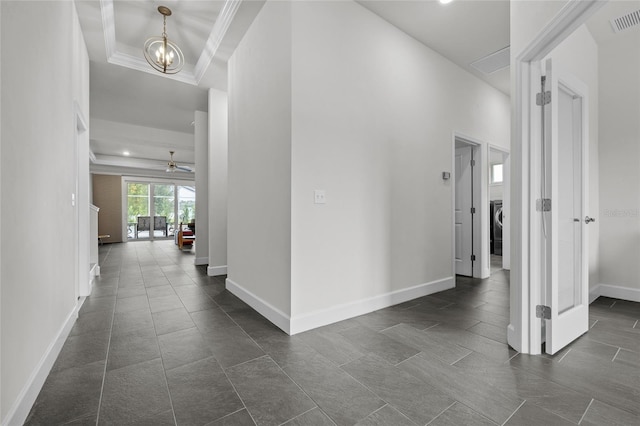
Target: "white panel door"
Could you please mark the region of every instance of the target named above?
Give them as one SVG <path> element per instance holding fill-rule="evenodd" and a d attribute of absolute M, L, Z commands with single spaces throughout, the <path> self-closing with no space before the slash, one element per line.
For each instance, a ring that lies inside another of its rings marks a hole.
<path fill-rule="evenodd" d="M 547 269 L 544 303 L 550 308 L 550 318 L 545 323 L 546 353 L 554 354 L 588 330 L 588 238 L 587 227 L 590 221 L 588 217 L 588 92 L 586 86 L 574 77 L 552 68 L 552 61 L 547 60 L 545 90 L 551 93 L 551 102 L 545 106 L 545 137 L 547 190 L 551 201 L 551 210 L 544 213 L 545 248 Z"/>
<path fill-rule="evenodd" d="M 455 153 L 455 269 L 457 275 L 472 276 L 473 268 L 472 260 L 473 248 L 473 229 L 471 209 L 473 205 L 472 180 L 472 147 L 456 148 Z"/>

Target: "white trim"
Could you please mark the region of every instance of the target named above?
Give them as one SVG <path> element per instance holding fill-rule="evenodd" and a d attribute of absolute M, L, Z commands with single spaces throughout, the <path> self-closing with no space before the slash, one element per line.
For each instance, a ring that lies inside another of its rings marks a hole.
<path fill-rule="evenodd" d="M 85 298 L 81 297 L 71 311 L 63 323 L 56 337 L 51 343 L 34 369 L 3 421 L 1 425 L 20 425 L 24 423 L 56 360 L 78 316 L 78 312 L 84 302 Z"/>
<path fill-rule="evenodd" d="M 209 261 L 209 258 L 207 257 L 196 257 L 194 260 L 194 265 L 207 265 Z"/>
<path fill-rule="evenodd" d="M 454 277 L 448 277 L 443 279 L 430 282 L 399 290 L 393 291 L 369 298 L 347 303 L 301 315 L 291 318 L 290 333 L 292 335 L 375 311 L 381 309 L 431 294 L 456 287 Z"/>
<path fill-rule="evenodd" d="M 226 289 L 242 300 L 275 325 L 288 334 L 290 334 L 290 316 L 286 314 L 262 299 L 251 292 L 243 288 L 233 281 L 228 278 L 226 280 Z"/>
<path fill-rule="evenodd" d="M 201 81 L 212 60 L 217 52 L 243 0 L 227 0 L 224 5 L 216 20 L 203 50 L 194 68 L 194 79 L 198 85 Z"/>
<path fill-rule="evenodd" d="M 473 190 L 477 214 L 474 216 L 473 251 L 477 258 L 472 271 L 472 277 L 483 279 L 490 277 L 489 222 L 488 212 L 489 202 L 489 189 L 483 182 L 488 181 L 488 152 L 490 144 L 454 130 L 453 134 L 452 163 L 452 172 L 454 176 L 452 180 L 452 232 L 451 236 L 452 246 L 452 275 L 456 275 L 455 262 L 455 158 L 456 140 L 475 148 L 472 157 L 476 162 L 473 175 L 474 179 Z"/>
<path fill-rule="evenodd" d="M 635 302 L 640 302 L 640 289 L 607 284 L 599 284 L 590 290 L 589 299 L 589 303 L 591 303 L 596 299 L 601 296 Z"/>
<path fill-rule="evenodd" d="M 368 298 L 297 316 L 293 318 L 281 311 L 228 278 L 226 280 L 226 288 L 231 292 L 289 335 L 297 334 L 305 331 L 351 318 L 431 294 L 456 287 L 454 276 L 442 279 L 408 288 L 393 291 Z"/>
<path fill-rule="evenodd" d="M 189 70 L 184 70 L 176 74 L 160 74 L 152 68 L 148 64 L 143 58 L 126 53 L 117 50 L 117 43 L 115 27 L 115 21 L 114 0 L 101 0 L 100 3 L 107 62 L 154 75 L 158 75 L 193 85 L 198 85 L 204 76 L 208 68 L 219 49 L 238 11 L 243 0 L 227 0 L 214 23 L 208 38 L 193 71 Z"/>
<path fill-rule="evenodd" d="M 208 266 L 207 271 L 207 275 L 209 276 L 213 276 L 226 275 L 227 273 L 227 265 L 222 265 L 224 266 Z"/>

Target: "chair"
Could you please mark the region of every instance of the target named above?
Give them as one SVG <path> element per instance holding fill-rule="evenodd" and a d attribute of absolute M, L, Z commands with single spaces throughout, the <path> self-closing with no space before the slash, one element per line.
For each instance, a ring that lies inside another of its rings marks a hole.
<path fill-rule="evenodd" d="M 150 232 L 151 228 L 150 227 L 150 216 L 138 216 L 137 219 L 136 238 L 139 238 L 139 233 L 142 231 L 146 231 Z"/>
<path fill-rule="evenodd" d="M 162 231 L 164 237 L 168 236 L 167 220 L 166 216 L 154 216 L 154 234 L 155 236 L 155 231 Z"/>
<path fill-rule="evenodd" d="M 186 227 L 180 222 L 179 229 L 176 239 L 176 242 L 180 250 L 184 248 L 191 248 L 195 240 L 195 236 L 193 232 L 187 227 L 187 229 L 183 229 Z"/>

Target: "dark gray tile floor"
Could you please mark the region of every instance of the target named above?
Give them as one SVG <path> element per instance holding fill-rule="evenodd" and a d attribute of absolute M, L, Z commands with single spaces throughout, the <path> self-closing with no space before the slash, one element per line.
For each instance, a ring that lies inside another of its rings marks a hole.
<path fill-rule="evenodd" d="M 494 264 L 491 279 L 480 280 L 458 277 L 456 288 L 291 337 L 279 330 L 225 289 L 223 277 L 207 278 L 204 267 L 193 267 L 193 253 L 180 251 L 169 241 L 105 245 L 100 248 L 102 271 L 91 297 L 84 302 L 80 315 L 27 420 L 28 425 L 177 425 L 542 425 L 640 425 L 640 304 L 601 298 L 591 305 L 591 330 L 556 356 L 529 356 L 516 353 L 505 344 L 509 297 L 508 274 Z"/>

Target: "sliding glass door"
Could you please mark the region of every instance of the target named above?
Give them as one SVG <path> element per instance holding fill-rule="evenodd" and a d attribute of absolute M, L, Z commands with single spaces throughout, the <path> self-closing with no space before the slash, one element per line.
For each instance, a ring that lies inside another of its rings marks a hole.
<path fill-rule="evenodd" d="M 175 227 L 175 185 L 171 184 L 152 184 L 153 191 L 154 223 L 154 230 L 153 234 L 154 238 L 171 237 L 173 234 Z"/>
<path fill-rule="evenodd" d="M 148 240 L 173 238 L 181 221 L 186 225 L 193 221 L 195 217 L 195 187 L 191 185 L 178 185 L 174 183 L 144 182 L 126 181 L 127 199 L 127 236 L 129 241 L 136 240 Z"/>

